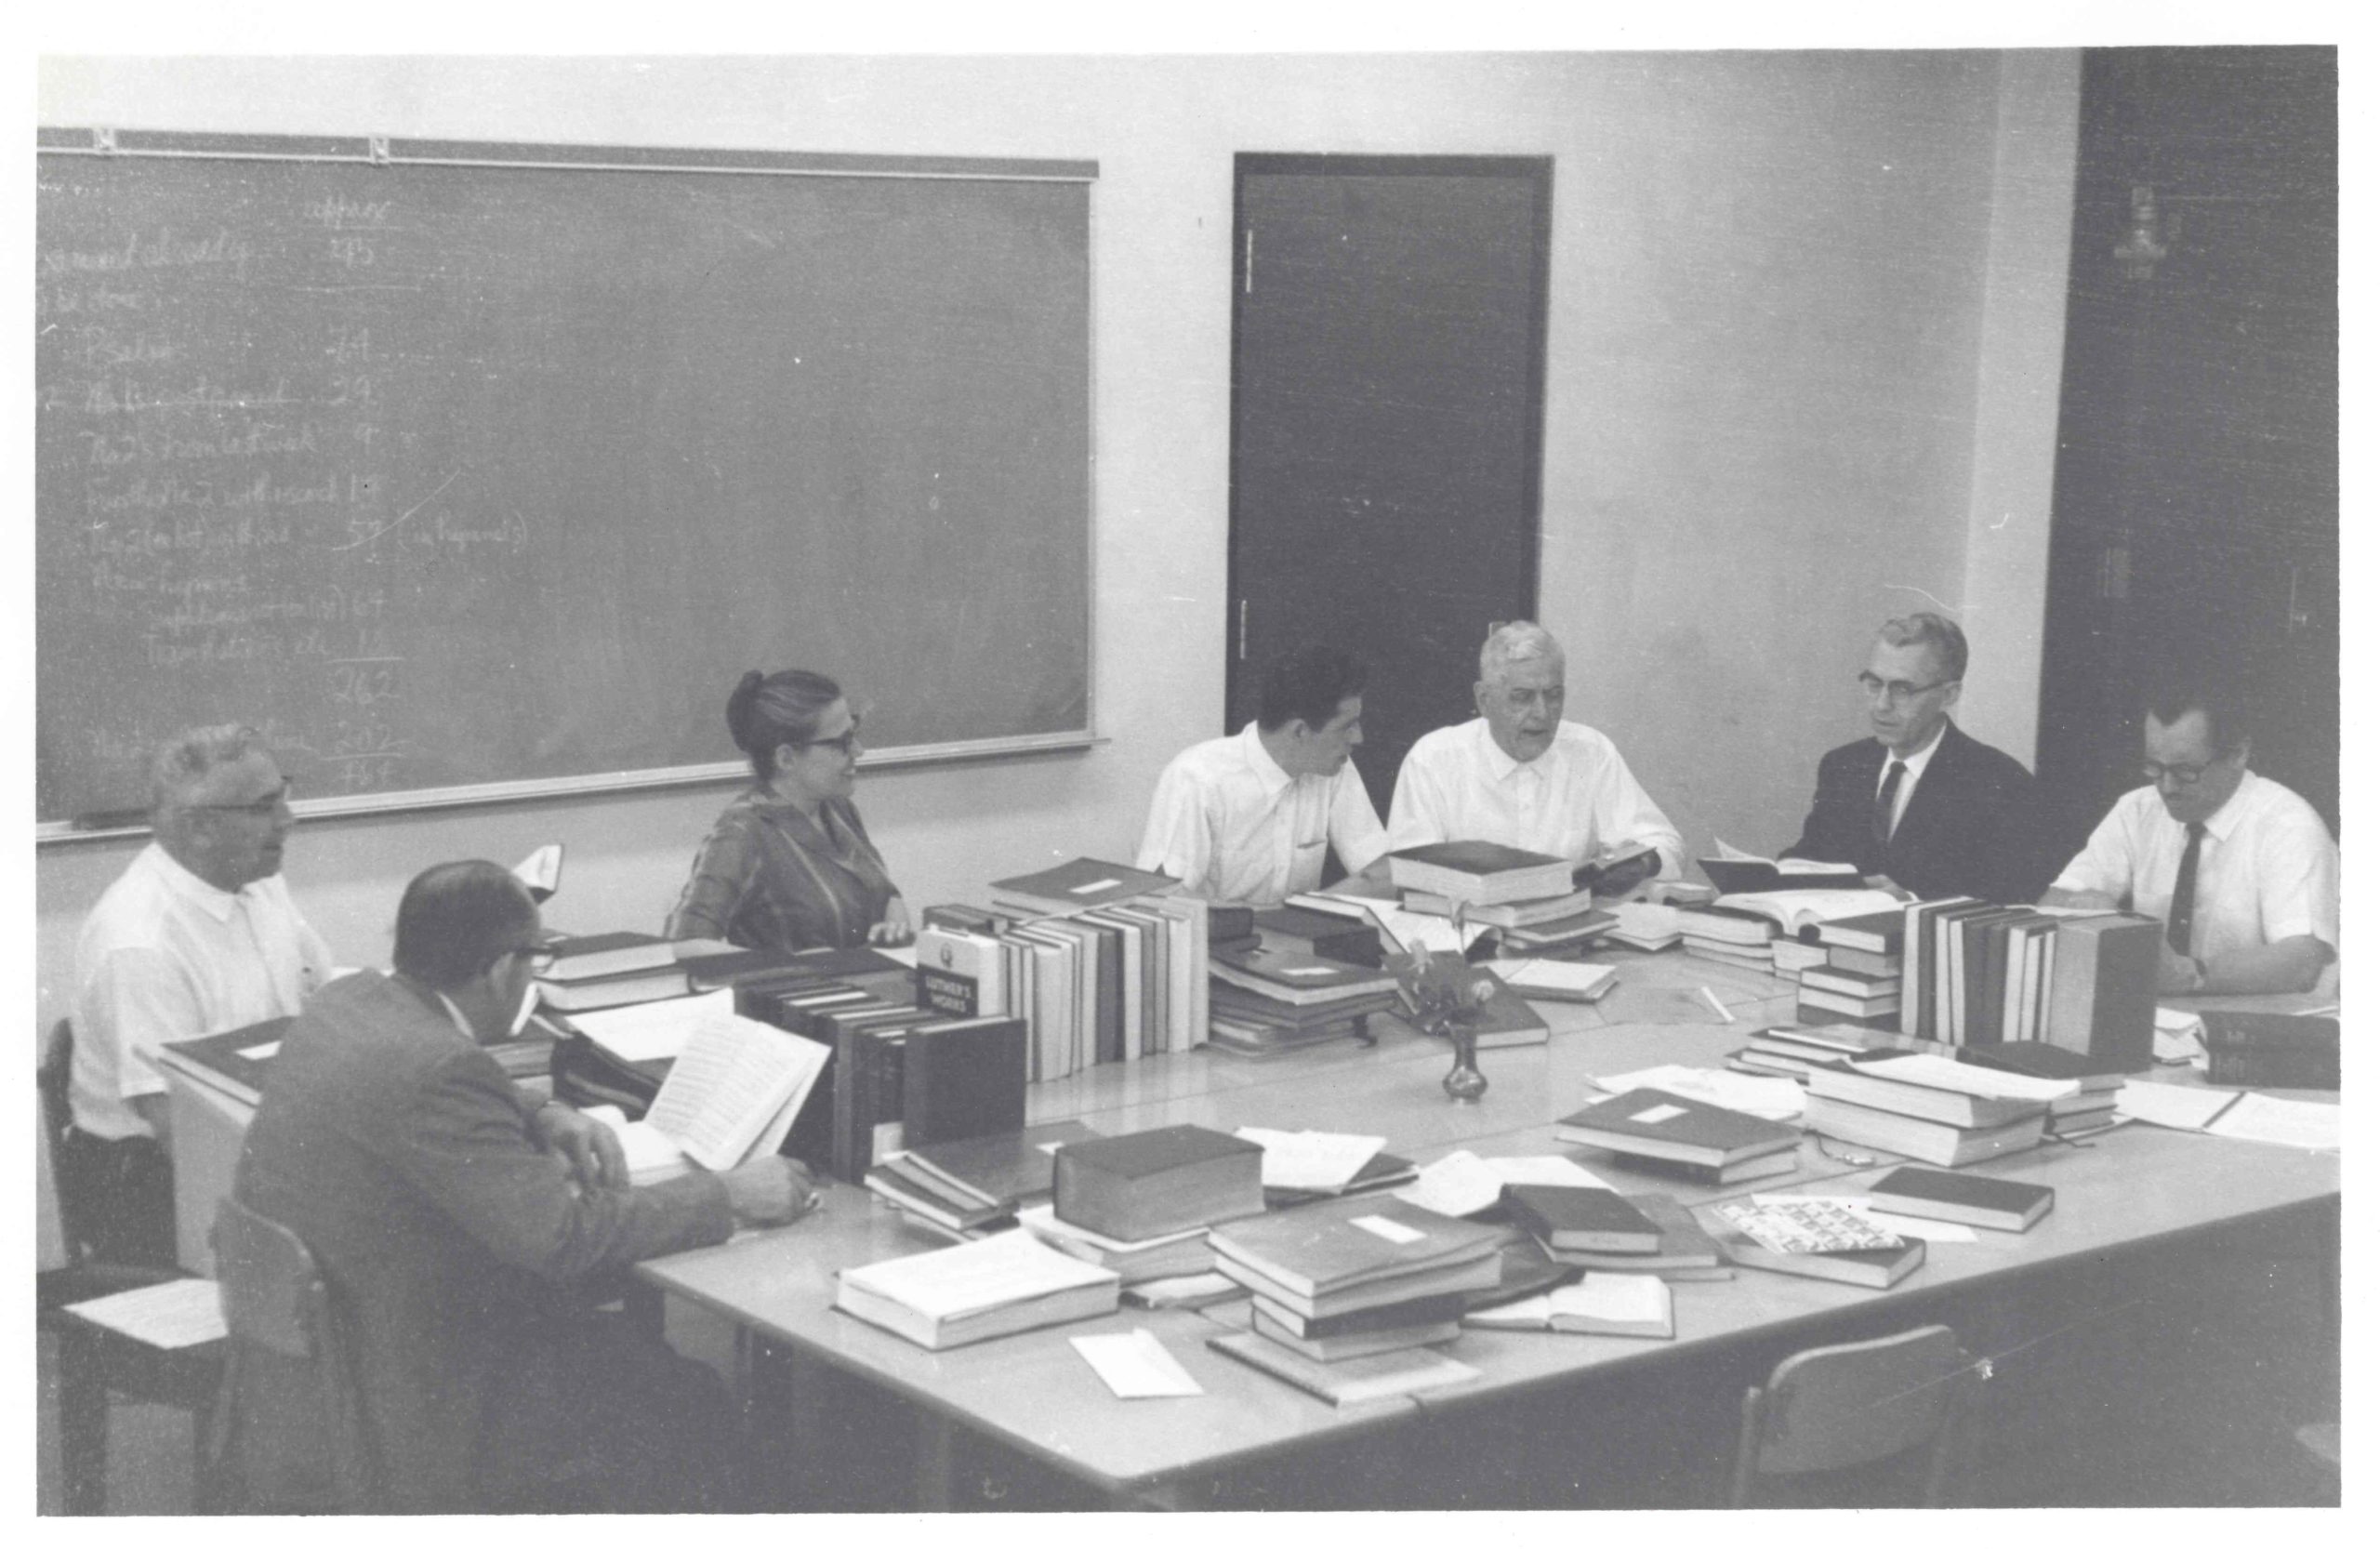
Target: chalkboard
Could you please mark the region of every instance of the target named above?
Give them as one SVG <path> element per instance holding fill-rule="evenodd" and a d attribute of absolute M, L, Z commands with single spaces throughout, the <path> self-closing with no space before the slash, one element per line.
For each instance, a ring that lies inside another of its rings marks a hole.
<path fill-rule="evenodd" d="M 1095 165 L 43 130 L 37 179 L 37 820 L 141 806 L 146 755 L 176 728 L 231 721 L 261 727 L 320 811 L 713 777 L 736 755 L 722 722 L 725 696 L 746 668 L 809 667 L 837 676 L 865 712 L 871 756 L 937 756 L 1090 740 L 1090 183 Z"/>

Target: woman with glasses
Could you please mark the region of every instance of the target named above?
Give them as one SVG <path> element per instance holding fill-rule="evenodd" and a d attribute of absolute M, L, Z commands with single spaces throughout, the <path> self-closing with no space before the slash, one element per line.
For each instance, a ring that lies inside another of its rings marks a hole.
<path fill-rule="evenodd" d="M 722 938 L 740 947 L 791 950 L 905 942 L 911 934 L 908 913 L 852 801 L 860 749 L 860 722 L 833 679 L 796 669 L 768 675 L 747 671 L 727 702 L 727 721 L 732 738 L 752 761 L 756 783 L 725 809 L 695 858 L 692 875 L 665 928 L 670 938 Z"/>

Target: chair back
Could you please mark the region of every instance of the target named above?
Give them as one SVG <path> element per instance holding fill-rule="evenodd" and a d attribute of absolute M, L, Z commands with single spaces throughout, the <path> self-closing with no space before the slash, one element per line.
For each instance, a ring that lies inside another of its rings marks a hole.
<path fill-rule="evenodd" d="M 258 1510 L 368 1509 L 377 1498 L 375 1466 L 351 1354 L 340 1334 L 331 1291 L 311 1252 L 296 1234 L 230 1198 L 219 1205 L 211 1238 L 231 1349 L 218 1443 L 244 1485 L 245 1504 Z"/>
<path fill-rule="evenodd" d="M 90 1203 L 79 1171 L 67 1161 L 66 1137 L 73 1123 L 70 1094 L 73 1044 L 72 1018 L 60 1018 L 46 1038 L 36 1074 L 46 1143 L 47 1146 L 59 1229 L 63 1240 L 68 1265 L 80 1264 L 86 1257 L 90 1238 Z"/>
<path fill-rule="evenodd" d="M 1978 1370 L 1949 1328 L 1936 1325 L 1877 1340 L 1802 1351 L 1778 1363 L 1765 1387 L 1750 1389 L 1745 1397 L 1732 1504 L 1744 1506 L 1758 1477 L 1832 1472 L 1880 1462 L 1921 1446 L 1933 1448 L 1925 1482 L 1925 1504 L 1937 1503 L 1948 1467 L 1955 1423 Z"/>

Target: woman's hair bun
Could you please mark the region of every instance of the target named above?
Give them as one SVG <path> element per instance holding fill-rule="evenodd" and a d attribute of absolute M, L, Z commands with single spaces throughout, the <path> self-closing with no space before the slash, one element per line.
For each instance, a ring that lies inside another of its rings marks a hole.
<path fill-rule="evenodd" d="M 750 710 L 763 685 L 764 676 L 759 669 L 750 669 L 744 674 L 731 694 L 726 709 L 726 718 L 732 739 L 740 749 L 750 751 L 746 733 Z"/>

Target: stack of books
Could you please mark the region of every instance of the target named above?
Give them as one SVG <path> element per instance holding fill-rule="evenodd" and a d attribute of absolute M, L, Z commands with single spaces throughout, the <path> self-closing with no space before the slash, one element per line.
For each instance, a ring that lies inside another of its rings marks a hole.
<path fill-rule="evenodd" d="M 1923 1239 L 1899 1238 L 1830 1200 L 1788 1198 L 1753 1202 L 1730 1201 L 1707 1208 L 1723 1251 L 1737 1264 L 1880 1289 L 1895 1284 L 1923 1264 L 1926 1251 Z"/>
<path fill-rule="evenodd" d="M 1028 1329 L 1102 1316 L 1116 1310 L 1121 1282 L 1117 1274 L 1056 1251 L 1025 1231 L 1008 1231 L 956 1246 L 839 1272 L 834 1307 L 931 1350 L 946 1349 Z"/>
<path fill-rule="evenodd" d="M 1684 940 L 1680 907 L 1665 903 L 1623 902 L 1612 907 L 1616 926 L 1604 938 L 1645 952 L 1660 951 Z"/>
<path fill-rule="evenodd" d="M 1397 1006 L 1395 975 L 1385 970 L 1261 944 L 1215 947 L 1210 953 L 1210 1040 L 1220 1049 L 1261 1057 L 1362 1032 L 1366 1017 Z"/>
<path fill-rule="evenodd" d="M 2040 1040 L 2085 1055 L 2096 1070 L 2121 1073 L 2147 1069 L 2153 1060 L 2155 980 L 2162 927 L 2157 920 L 2118 913 L 2072 916 L 1957 898 L 1911 904 L 1904 909 L 1899 1030 L 1960 1047 Z"/>
<path fill-rule="evenodd" d="M 1438 1215 L 1393 1198 L 1360 1198 L 1329 1201 L 1219 1225 L 1210 1234 L 1219 1269 L 1254 1293 L 1251 1331 L 1314 1361 L 1329 1362 L 1444 1343 L 1458 1337 L 1466 1293 L 1499 1283 L 1501 1234 L 1496 1228 Z"/>
<path fill-rule="evenodd" d="M 1686 932 L 1687 950 L 1699 956 L 1774 973 L 1781 966 L 1775 941 L 1785 938 L 1819 946 L 1819 930 L 1829 922 L 1896 910 L 1899 905 L 1893 894 L 1854 887 L 1788 887 L 1721 894 L 1705 911 L 1681 911 L 1681 928 Z M 1808 963 L 1807 954 L 1788 951 L 1782 961 L 1797 965 Z"/>
<path fill-rule="evenodd" d="M 1816 927 L 1816 942 L 1794 944 L 1800 988 L 1797 1009 L 1800 1021 L 1810 1026 L 1847 1022 L 1869 1027 L 1898 1029 L 1902 981 L 1901 943 L 1904 921 L 1902 909 L 1893 908 L 1841 919 L 1821 920 Z M 1820 955 L 1816 963 L 1805 960 L 1811 951 Z M 1781 939 L 1778 945 L 1781 962 L 1786 945 Z"/>
<path fill-rule="evenodd" d="M 2115 1121 L 2118 1095 L 2126 1079 L 2122 1074 L 2096 1069 L 2088 1056 L 2051 1044 L 2037 1041 L 1959 1048 L 1950 1052 L 1963 1063 L 2056 1081 L 2072 1081 L 2077 1089 L 2069 1095 L 2051 1097 L 2045 1132 L 2052 1136 L 2072 1136 L 2109 1127 Z"/>
<path fill-rule="evenodd" d="M 1630 1166 L 1714 1186 L 1793 1172 L 1797 1168 L 1800 1132 L 1787 1125 L 1648 1087 L 1599 1102 L 1568 1116 L 1556 1126 L 1557 1139 L 1612 1151 Z"/>
<path fill-rule="evenodd" d="M 1468 923 L 1489 926 L 1496 932 L 1500 948 L 1512 955 L 1557 955 L 1576 952 L 1620 925 L 1617 914 L 1597 906 L 1591 890 L 1582 889 L 1552 897 L 1510 904 L 1464 907 L 1463 917 Z M 1401 897 L 1404 908 L 1423 915 L 1452 916 L 1456 907 L 1454 899 L 1430 892 L 1406 891 Z"/>
<path fill-rule="evenodd" d="M 554 960 L 538 978 L 540 1001 L 564 1013 L 637 1003 L 687 994 L 691 986 L 686 970 L 680 965 L 675 944 L 666 938 L 635 932 L 616 932 L 560 938 L 548 943 Z"/>
<path fill-rule="evenodd" d="M 971 1236 L 1012 1221 L 1026 1204 L 1046 1200 L 1053 1189 L 1054 1151 L 1066 1143 L 1097 1138 L 1096 1132 L 1078 1121 L 1065 1120 L 1004 1132 L 918 1146 L 891 1153 L 863 1176 L 864 1185 L 910 1217 L 953 1235 Z"/>
<path fill-rule="evenodd" d="M 1780 935 L 1771 939 L 1770 946 L 1772 971 L 1776 976 L 1798 983 L 1805 970 L 1825 967 L 1828 961 L 1827 950 L 1822 945 L 1803 942 L 1797 937 Z"/>
<path fill-rule="evenodd" d="M 1454 841 L 1418 846 L 1393 853 L 1389 858 L 1390 881 L 1407 896 L 1408 908 L 1415 894 L 1444 901 L 1443 912 L 1451 913 L 1456 904 L 1470 908 L 1527 904 L 1548 899 L 1569 899 L 1578 893 L 1571 863 L 1555 856 L 1482 841 Z"/>
<path fill-rule="evenodd" d="M 1078 1141 L 1058 1148 L 1053 1177 L 1053 1203 L 1055 1219 L 1117 1243 L 1140 1244 L 1163 1237 L 1264 1211 L 1262 1145 L 1198 1126 L 1177 1125 L 1132 1134 Z"/>
<path fill-rule="evenodd" d="M 1817 1066 L 1810 1072 L 1805 1121 L 1811 1131 L 1856 1145 L 1872 1146 L 1941 1166 L 1957 1166 L 2032 1147 L 2042 1140 L 2051 1100 L 2075 1094 L 2077 1084 L 1983 1068 L 1938 1054 L 1912 1053 Z"/>
<path fill-rule="evenodd" d="M 2302 1014 L 2211 1010 L 2202 1013 L 2203 1039 L 2209 1057 L 2208 1079 L 2215 1084 L 2335 1090 L 2340 1088 L 2339 1022 L 2335 1015 Z"/>
<path fill-rule="evenodd" d="M 1753 915 L 1712 907 L 1675 910 L 1677 925 L 1686 952 L 1699 958 L 1767 973 L 1775 967 L 1771 943 L 1779 930 L 1774 921 Z"/>
<path fill-rule="evenodd" d="M 1920 1052 L 1943 1048 L 1937 1043 L 1892 1031 L 1844 1024 L 1774 1027 L 1757 1030 L 1746 1044 L 1728 1057 L 1727 1067 L 1749 1074 L 1790 1076 L 1806 1085 L 1812 1067 L 1877 1052 Z"/>
<path fill-rule="evenodd" d="M 1251 924 L 1259 945 L 1376 970 L 1383 966 L 1384 956 L 1379 930 L 1368 919 L 1357 919 L 1337 912 L 1299 907 L 1293 902 L 1279 907 L 1251 912 Z M 1221 938 L 1219 933 L 1210 933 L 1210 952 Z"/>
<path fill-rule="evenodd" d="M 990 907 L 942 903 L 923 911 L 917 947 L 919 1001 L 953 1014 L 998 1014 L 1019 1018 L 1026 1026 L 1027 1079 L 1053 1080 L 1092 1065 L 1190 1049 L 1207 1038 L 1210 908 L 1202 900 L 1181 894 L 1176 882 L 1163 875 L 1086 858 L 994 883 Z M 1244 910 L 1229 923 L 1244 930 Z"/>
<path fill-rule="evenodd" d="M 1215 1259 L 1204 1226 L 1195 1226 L 1134 1241 L 1114 1238 L 1058 1218 L 1051 1205 L 1027 1207 L 1017 1213 L 1017 1224 L 1048 1245 L 1078 1259 L 1116 1272 L 1126 1286 L 1213 1272 Z"/>
<path fill-rule="evenodd" d="M 1672 1282 L 1732 1279 L 1733 1272 L 1714 1240 L 1678 1200 L 1665 1193 L 1618 1194 L 1607 1190 L 1531 1185 L 1507 1185 L 1501 1201 L 1506 1213 L 1541 1247 L 1548 1260 L 1556 1265 L 1597 1271 L 1649 1274 Z"/>

